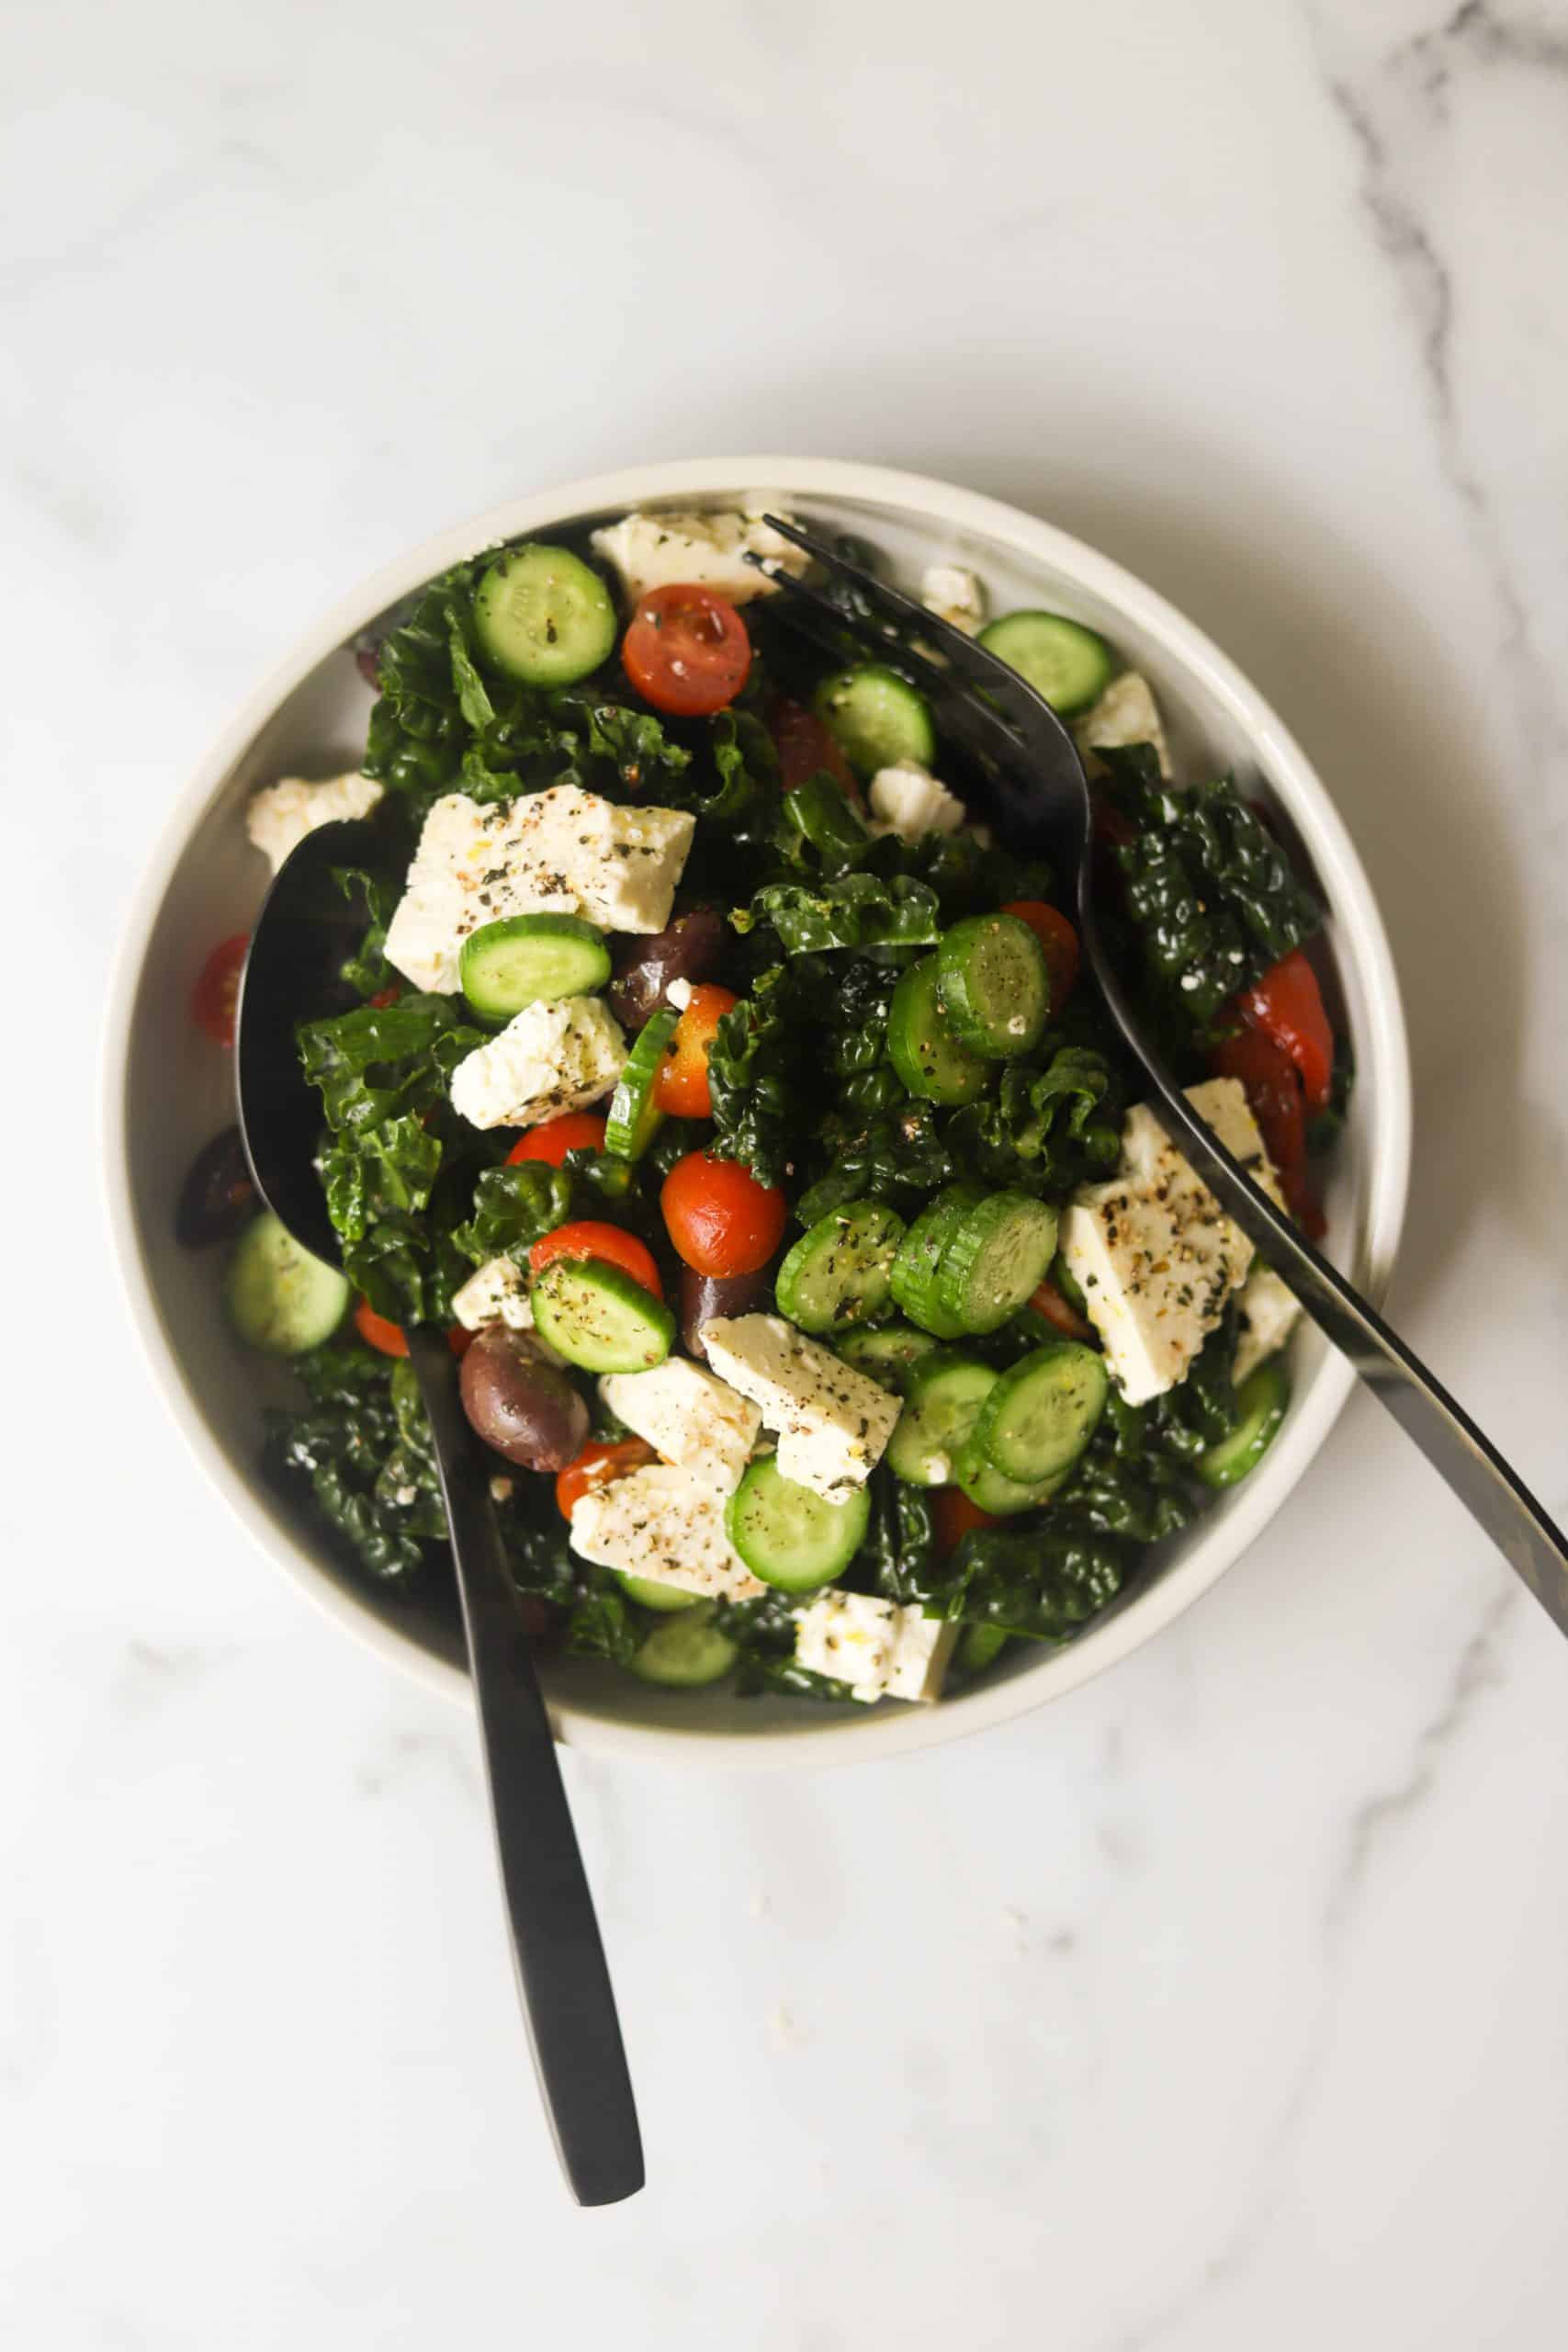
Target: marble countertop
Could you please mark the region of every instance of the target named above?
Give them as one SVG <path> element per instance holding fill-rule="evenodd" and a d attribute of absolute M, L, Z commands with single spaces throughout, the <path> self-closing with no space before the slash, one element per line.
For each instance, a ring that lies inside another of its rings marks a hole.
<path fill-rule="evenodd" d="M 0 177 L 8 813 L 10 1471 L 0 1490 L 10 1609 L 0 1664 L 0 2333 L 39 2352 L 358 2352 L 491 2340 L 800 2352 L 1052 2343 L 1065 2352 L 1231 2352 L 1365 2343 L 1387 2352 L 1547 2352 L 1564 2338 L 1568 2158 L 1568 1653 L 1433 1477 L 1364 1399 L 1254 1554 L 1195 1611 L 1106 1679 L 998 1734 L 926 1758 L 761 1785 L 568 1763 L 618 1976 L 645 2119 L 651 2186 L 628 2207 L 586 2215 L 565 2205 L 534 2103 L 502 1944 L 468 1724 L 345 1642 L 249 1554 L 152 1399 L 107 1267 L 91 1134 L 94 1040 L 118 910 L 174 789 L 239 697 L 357 574 L 507 492 L 638 458 L 773 447 L 856 455 L 953 477 L 1022 503 L 1102 546 L 1190 609 L 1273 697 L 1331 782 L 1382 894 L 1407 994 L 1419 1086 L 1415 1198 L 1393 1311 L 1564 1510 L 1562 1028 L 1568 1011 L 1568 582 L 1563 567 L 1568 18 L 1534 0 L 1252 0 L 992 12 L 972 53 L 931 5 L 550 8 L 77 4 L 12 12 Z"/>

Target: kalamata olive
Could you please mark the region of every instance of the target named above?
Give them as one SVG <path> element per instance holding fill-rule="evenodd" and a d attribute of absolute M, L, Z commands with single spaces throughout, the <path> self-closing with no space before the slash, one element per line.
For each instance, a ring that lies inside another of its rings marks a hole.
<path fill-rule="evenodd" d="M 609 991 L 612 1010 L 626 1029 L 638 1031 L 667 1000 L 670 984 L 680 978 L 694 983 L 710 977 L 722 958 L 728 933 L 723 916 L 712 909 L 700 909 L 682 916 L 660 933 L 628 937 L 619 948 L 617 971 Z"/>
<path fill-rule="evenodd" d="M 702 1359 L 706 1355 L 699 1336 L 704 1324 L 712 1319 L 766 1310 L 773 1306 L 773 1278 L 772 1268 L 733 1276 L 709 1276 L 682 1264 L 681 1274 L 680 1309 L 682 1339 L 689 1352 Z"/>
<path fill-rule="evenodd" d="M 196 1156 L 182 1188 L 175 1214 L 175 1237 L 184 1246 L 197 1249 L 233 1239 L 259 1204 L 237 1126 L 228 1126 L 212 1138 Z"/>
<path fill-rule="evenodd" d="M 581 1451 L 589 1431 L 589 1414 L 584 1401 L 563 1373 L 534 1355 L 527 1336 L 500 1323 L 485 1327 L 468 1349 L 460 1364 L 460 1392 L 467 1417 L 478 1435 L 502 1458 L 530 1470 L 553 1472 L 565 1466 Z"/>

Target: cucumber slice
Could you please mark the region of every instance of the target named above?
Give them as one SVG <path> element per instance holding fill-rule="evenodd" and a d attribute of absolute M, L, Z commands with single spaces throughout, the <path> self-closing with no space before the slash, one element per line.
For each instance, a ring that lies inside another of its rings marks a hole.
<path fill-rule="evenodd" d="M 1193 1466 L 1199 1478 L 1213 1488 L 1232 1487 L 1250 1474 L 1272 1442 L 1284 1418 L 1291 1394 L 1288 1377 L 1278 1362 L 1269 1361 L 1257 1367 L 1235 1393 L 1240 1418 L 1232 1432 L 1199 1455 Z"/>
<path fill-rule="evenodd" d="M 938 956 L 932 954 L 912 966 L 900 978 L 890 1003 L 886 1043 L 895 1069 L 907 1090 L 917 1097 L 948 1104 L 964 1104 L 976 1099 L 988 1079 L 986 1061 L 961 1044 L 942 1006 L 938 985 Z"/>
<path fill-rule="evenodd" d="M 959 1674 L 964 1676 L 976 1676 L 990 1667 L 1000 1654 L 1010 1637 L 1006 1628 L 986 1621 L 965 1626 L 960 1639 L 954 1659 L 954 1665 Z"/>
<path fill-rule="evenodd" d="M 1085 1292 L 1059 1250 L 1048 1268 L 1048 1278 L 1069 1306 L 1080 1316 L 1088 1319 L 1088 1303 Z"/>
<path fill-rule="evenodd" d="M 611 975 L 611 956 L 602 933 L 583 920 L 566 914 L 533 913 L 490 922 L 468 935 L 460 950 L 460 985 L 469 1006 L 484 1021 L 502 1025 L 531 1002 L 589 993 L 603 987 Z"/>
<path fill-rule="evenodd" d="M 894 1474 L 908 1483 L 924 1486 L 942 1486 L 953 1482 L 956 1464 L 998 1378 L 991 1367 L 962 1353 L 939 1351 L 925 1359 L 912 1373 L 904 1407 L 885 1456 Z"/>
<path fill-rule="evenodd" d="M 852 767 L 868 777 L 882 768 L 908 762 L 930 767 L 936 755 L 936 737 L 931 711 L 923 697 L 892 669 L 881 664 L 858 664 L 825 680 L 814 698 L 817 714 L 829 729 Z"/>
<path fill-rule="evenodd" d="M 863 1487 L 837 1503 L 782 1476 L 772 1454 L 752 1461 L 726 1509 L 726 1529 L 730 1544 L 749 1570 L 767 1583 L 790 1593 L 814 1590 L 829 1582 L 848 1565 L 864 1538 L 870 1517 L 870 1495 Z"/>
<path fill-rule="evenodd" d="M 570 550 L 539 543 L 529 543 L 501 555 L 482 578 L 474 601 L 474 625 L 480 647 L 492 664 L 509 677 L 536 686 L 561 686 L 573 683 L 600 666 L 614 648 L 617 623 L 611 594 L 597 573 Z"/>
<path fill-rule="evenodd" d="M 653 1368 L 668 1358 L 675 1334 L 675 1320 L 669 1308 L 619 1267 L 597 1261 L 558 1258 L 547 1264 L 534 1283 L 531 1294 L 536 1330 L 567 1362 L 594 1374 L 637 1372 Z"/>
<path fill-rule="evenodd" d="M 619 1571 L 612 1571 L 619 1584 L 632 1600 L 641 1607 L 658 1613 L 668 1613 L 682 1611 L 697 1604 L 700 1597 L 696 1594 L 669 1583 Z"/>
<path fill-rule="evenodd" d="M 908 1228 L 895 1258 L 890 1285 L 895 1301 L 908 1318 L 941 1340 L 962 1337 L 964 1327 L 942 1306 L 937 1289 L 937 1270 L 949 1239 L 963 1216 L 985 1197 L 977 1187 L 961 1183 L 943 1188 Z"/>
<path fill-rule="evenodd" d="M 779 1271 L 774 1290 L 779 1311 L 809 1334 L 819 1335 L 871 1319 L 887 1304 L 893 1262 L 906 1229 L 902 1217 L 880 1201 L 860 1200 L 818 1219 L 789 1250 Z"/>
<path fill-rule="evenodd" d="M 739 1655 L 738 1646 L 713 1623 L 713 1603 L 702 1600 L 696 1608 L 671 1615 L 650 1631 L 629 1661 L 631 1671 L 649 1682 L 672 1688 L 691 1688 L 716 1682 L 733 1668 Z"/>
<path fill-rule="evenodd" d="M 1105 1409 L 1110 1384 L 1103 1359 L 1095 1350 L 1064 1338 L 1022 1358 L 998 1379 L 974 1427 L 975 1443 L 998 1471 L 1023 1486 L 1057 1476 L 1070 1467 L 1085 1449 Z"/>
<path fill-rule="evenodd" d="M 1003 616 L 979 631 L 978 643 L 1012 667 L 1063 717 L 1077 712 L 1095 701 L 1122 666 L 1107 642 L 1099 634 L 1062 616 L 1033 609 Z"/>
<path fill-rule="evenodd" d="M 844 1362 L 860 1370 L 893 1394 L 905 1395 L 913 1368 L 939 1344 L 932 1335 L 903 1322 L 869 1329 L 853 1329 L 834 1341 L 835 1351 Z"/>
<path fill-rule="evenodd" d="M 240 1236 L 227 1272 L 224 1293 L 229 1316 L 239 1337 L 250 1346 L 271 1355 L 288 1357 L 307 1352 L 330 1340 L 346 1312 L 352 1294 L 344 1274 L 303 1250 L 276 1216 L 268 1210 L 256 1216 Z"/>
<path fill-rule="evenodd" d="M 1049 972 L 1040 943 L 1029 927 L 1016 917 L 1000 911 L 963 920 L 945 934 L 937 951 L 937 990 L 949 1027 L 961 1046 L 987 1059 L 1007 1059 L 1031 1051 L 1044 1031 L 1050 1005 Z"/>
<path fill-rule="evenodd" d="M 993 1516 L 1005 1517 L 1035 1508 L 1048 1501 L 1062 1481 L 1057 1477 L 1028 1485 L 1010 1479 L 984 1456 L 972 1436 L 962 1451 L 957 1466 L 957 1483 L 976 1507 Z"/>
<path fill-rule="evenodd" d="M 1056 1209 L 1020 1192 L 1003 1191 L 987 1196 L 964 1212 L 944 1241 L 935 1279 L 937 1301 L 944 1315 L 964 1333 L 978 1334 L 997 1330 L 1026 1304 L 1042 1279 L 1056 1248 Z"/>
<path fill-rule="evenodd" d="M 648 1149 L 665 1117 L 654 1100 L 655 1082 L 680 1018 L 679 1010 L 667 1006 L 653 1014 L 637 1036 L 614 1092 L 606 1119 L 605 1151 L 612 1156 L 629 1160 L 638 1160 Z"/>

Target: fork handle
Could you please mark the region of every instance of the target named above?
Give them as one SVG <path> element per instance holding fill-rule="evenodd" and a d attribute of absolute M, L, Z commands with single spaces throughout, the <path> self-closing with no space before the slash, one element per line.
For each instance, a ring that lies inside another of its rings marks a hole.
<path fill-rule="evenodd" d="M 1348 1279 L 1303 1236 L 1193 1111 L 1169 1070 L 1140 1036 L 1135 1014 L 1107 957 L 1096 953 L 1096 972 L 1114 1018 L 1156 1087 L 1157 1117 L 1190 1164 L 1274 1271 L 1487 1533 L 1562 1631 L 1568 1634 L 1568 1540 L 1473 1419 Z M 1091 933 L 1095 919 L 1082 894 L 1079 917 Z"/>

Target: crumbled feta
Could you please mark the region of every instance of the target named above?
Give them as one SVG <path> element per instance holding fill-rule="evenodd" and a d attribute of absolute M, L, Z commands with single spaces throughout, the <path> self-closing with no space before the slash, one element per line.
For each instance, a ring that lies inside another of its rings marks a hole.
<path fill-rule="evenodd" d="M 585 1107 L 602 1098 L 615 1085 L 627 1055 L 620 1026 L 599 998 L 579 996 L 557 1001 L 540 1000 L 525 1007 L 496 1036 L 458 1061 L 450 1079 L 450 1098 L 459 1114 L 479 1128 L 525 1125 Z"/>
<path fill-rule="evenodd" d="M 665 1001 L 668 1005 L 682 1012 L 690 1007 L 694 992 L 694 982 L 683 977 L 679 977 L 669 983 L 665 990 Z"/>
<path fill-rule="evenodd" d="M 685 1467 L 656 1463 L 586 1491 L 572 1508 L 569 1542 L 581 1558 L 618 1572 L 646 1577 L 710 1598 L 747 1599 L 759 1596 L 767 1589 L 748 1571 L 728 1543 L 724 1527 L 726 1497 L 719 1488 Z"/>
<path fill-rule="evenodd" d="M 1157 705 L 1148 681 L 1136 672 L 1127 670 L 1112 681 L 1088 712 L 1073 723 L 1073 732 L 1080 751 L 1122 747 L 1148 741 L 1155 749 L 1161 775 L 1168 780 L 1172 773 L 1168 745 Z"/>
<path fill-rule="evenodd" d="M 886 1695 L 923 1702 L 936 1700 L 957 1634 L 956 1625 L 925 1616 L 919 1608 L 829 1588 L 795 1615 L 795 1662 L 808 1670 L 845 1683 L 855 1700 L 869 1703 Z"/>
<path fill-rule="evenodd" d="M 777 1464 L 781 1475 L 832 1500 L 840 1500 L 863 1484 L 886 1446 L 901 1408 L 900 1400 L 778 1316 L 754 1314 L 706 1322 L 700 1332 L 709 1364 L 717 1374 L 759 1407 L 764 1424 L 778 1434 Z"/>
<path fill-rule="evenodd" d="M 1248 1275 L 1253 1247 L 1168 1139 L 1148 1105 L 1137 1105 L 1127 1114 L 1119 1172 L 1105 1183 L 1080 1188 L 1061 1220 L 1060 1244 L 1067 1267 L 1084 1292 L 1087 1312 L 1100 1337 L 1111 1370 L 1128 1402 L 1143 1403 L 1178 1384 L 1219 1321 L 1228 1299 Z M 1225 1146 L 1277 1199 L 1279 1182 L 1238 1080 L 1219 1078 L 1188 1090 L 1187 1099 Z"/>
<path fill-rule="evenodd" d="M 248 802 L 245 822 L 250 842 L 267 855 L 275 874 L 290 853 L 310 832 L 329 822 L 366 818 L 383 797 L 383 786 L 360 773 L 352 772 L 314 784 L 291 776 L 256 792 Z"/>
<path fill-rule="evenodd" d="M 489 1489 L 491 1499 L 498 1505 L 503 1505 L 511 1499 L 514 1491 L 514 1482 L 510 1476 L 495 1476 L 489 1482 Z"/>
<path fill-rule="evenodd" d="M 706 584 L 737 604 L 773 591 L 768 575 L 745 560 L 748 552 L 796 577 L 806 570 L 809 557 L 761 520 L 761 505 L 751 510 L 700 514 L 688 512 L 652 514 L 636 511 L 592 533 L 592 545 L 617 571 L 626 602 L 633 603 L 656 586 L 693 582 Z M 782 512 L 770 499 L 767 511 Z"/>
<path fill-rule="evenodd" d="M 515 1329 L 529 1330 L 535 1326 L 528 1281 L 520 1265 L 502 1255 L 485 1262 L 453 1294 L 452 1304 L 457 1321 L 466 1329 L 478 1330 L 498 1320 Z"/>
<path fill-rule="evenodd" d="M 759 1434 L 761 1420 L 757 1407 L 708 1371 L 684 1358 L 675 1357 L 647 1372 L 604 1375 L 599 1391 L 608 1409 L 666 1460 L 699 1475 L 726 1495 L 738 1487 Z"/>
<path fill-rule="evenodd" d="M 388 960 L 416 987 L 449 994 L 459 985 L 459 953 L 468 933 L 491 922 L 532 911 L 572 912 L 607 931 L 652 933 L 666 927 L 695 827 L 693 814 L 653 807 L 622 807 L 570 784 L 484 806 L 459 793 L 443 797 L 427 814 L 404 892 L 387 932 Z"/>
<path fill-rule="evenodd" d="M 950 835 L 964 827 L 967 813 L 964 804 L 922 766 L 913 762 L 905 762 L 877 771 L 868 786 L 868 799 L 874 820 L 873 831 L 892 832 L 910 842 L 931 831 Z"/>
<path fill-rule="evenodd" d="M 1263 1264 L 1255 1264 L 1242 1287 L 1237 1301 L 1239 1330 L 1233 1378 L 1238 1386 L 1258 1364 L 1279 1351 L 1288 1340 L 1302 1312 L 1300 1303 L 1277 1273 Z"/>
<path fill-rule="evenodd" d="M 948 564 L 932 564 L 923 571 L 920 586 L 920 600 L 935 616 L 968 635 L 975 635 L 985 622 L 987 609 L 986 593 L 976 574 L 964 567 Z"/>

